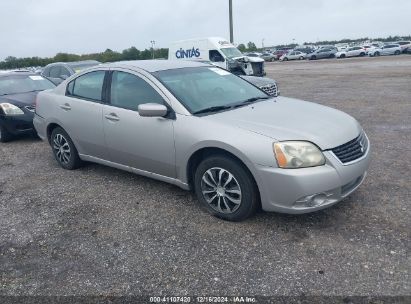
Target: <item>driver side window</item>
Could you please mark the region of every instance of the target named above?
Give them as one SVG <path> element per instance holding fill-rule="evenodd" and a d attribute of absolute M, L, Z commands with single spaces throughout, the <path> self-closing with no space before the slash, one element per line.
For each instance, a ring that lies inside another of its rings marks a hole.
<path fill-rule="evenodd" d="M 110 102 L 112 106 L 116 106 L 122 108 L 137 111 L 139 104 L 150 103 L 155 103 L 164 104 L 164 100 L 151 85 L 141 78 L 135 75 L 126 72 L 114 71 L 112 75 L 111 87 L 111 91 Z"/>
<path fill-rule="evenodd" d="M 211 62 L 224 62 L 224 58 L 223 57 L 219 52 L 220 51 L 214 50 L 210 50 L 209 53 L 209 57 Z"/>

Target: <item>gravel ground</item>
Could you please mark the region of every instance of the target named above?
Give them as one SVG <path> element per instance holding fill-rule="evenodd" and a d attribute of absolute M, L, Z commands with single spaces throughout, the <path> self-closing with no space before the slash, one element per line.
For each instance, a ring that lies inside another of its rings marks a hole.
<path fill-rule="evenodd" d="M 0 295 L 11 295 L 228 295 L 410 295 L 410 232 L 411 154 L 411 55 L 389 57 L 274 63 L 267 64 L 267 74 L 278 81 L 283 95 L 313 101 L 345 111 L 359 120 L 368 134 L 373 147 L 372 160 L 368 178 L 356 192 L 335 207 L 312 214 L 297 216 L 261 212 L 251 219 L 241 223 L 224 222 L 210 216 L 202 210 L 193 195 L 174 186 L 92 163 L 76 171 L 65 171 L 57 165 L 47 144 L 32 138 L 25 138 L 6 144 L 0 144 Z"/>

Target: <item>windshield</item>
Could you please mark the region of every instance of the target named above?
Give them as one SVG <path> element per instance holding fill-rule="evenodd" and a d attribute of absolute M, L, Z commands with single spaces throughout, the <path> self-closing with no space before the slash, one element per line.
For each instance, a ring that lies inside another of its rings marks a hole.
<path fill-rule="evenodd" d="M 220 107 L 230 107 L 252 99 L 268 98 L 269 96 L 243 79 L 228 72 L 222 69 L 214 67 L 197 67 L 195 68 L 184 68 L 161 71 L 153 73 L 170 91 L 178 99 L 182 102 L 191 113 L 195 113 L 209 108 Z"/>
<path fill-rule="evenodd" d="M 232 47 L 230 48 L 222 48 L 220 49 L 227 58 L 241 57 L 245 56 L 236 48 Z"/>
<path fill-rule="evenodd" d="M 100 63 L 84 63 L 80 64 L 71 64 L 70 66 L 76 73 L 88 68 L 91 67 L 98 65 Z"/>
<path fill-rule="evenodd" d="M 5 95 L 22 93 L 36 91 L 40 91 L 54 88 L 55 86 L 53 83 L 39 75 L 14 75 L 8 76 L 0 77 L 0 95 Z"/>

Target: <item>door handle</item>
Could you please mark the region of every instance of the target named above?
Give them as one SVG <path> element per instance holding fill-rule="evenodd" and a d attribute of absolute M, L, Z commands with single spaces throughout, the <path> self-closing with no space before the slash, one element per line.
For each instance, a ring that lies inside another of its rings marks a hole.
<path fill-rule="evenodd" d="M 62 105 L 60 105 L 60 108 L 67 111 L 71 110 L 71 108 L 70 104 L 66 103 Z"/>
<path fill-rule="evenodd" d="M 115 113 L 111 113 L 106 115 L 105 114 L 105 118 L 111 121 L 119 121 L 120 119 Z"/>

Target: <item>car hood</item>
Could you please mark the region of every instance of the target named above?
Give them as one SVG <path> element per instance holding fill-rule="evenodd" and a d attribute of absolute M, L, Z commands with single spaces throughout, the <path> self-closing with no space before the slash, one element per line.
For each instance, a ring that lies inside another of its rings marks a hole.
<path fill-rule="evenodd" d="M 7 102 L 19 107 L 21 107 L 29 105 L 34 105 L 38 91 L 34 92 L 33 92 L 14 94 L 0 96 L 0 103 Z"/>
<path fill-rule="evenodd" d="M 313 142 L 323 150 L 331 149 L 347 142 L 357 137 L 361 131 L 361 127 L 355 119 L 347 114 L 338 110 L 310 102 L 284 97 L 278 97 L 276 98 L 259 102 L 233 110 L 222 112 L 204 117 L 217 122 L 226 124 L 250 131 L 265 136 L 270 137 L 277 141 L 296 140 L 301 140 Z"/>

